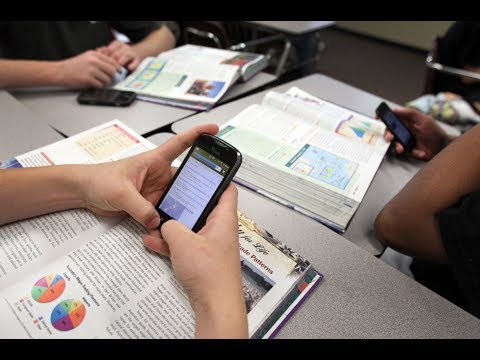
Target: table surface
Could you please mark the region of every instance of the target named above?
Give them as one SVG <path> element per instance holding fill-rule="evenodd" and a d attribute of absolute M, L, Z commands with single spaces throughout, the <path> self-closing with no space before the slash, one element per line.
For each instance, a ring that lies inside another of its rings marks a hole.
<path fill-rule="evenodd" d="M 9 159 L 15 156 L 38 148 L 63 139 L 61 135 L 43 122 L 34 114 L 6 91 L 0 91 L 0 125 L 1 129 L 0 134 L 0 161 Z"/>
<path fill-rule="evenodd" d="M 209 112 L 196 115 L 175 123 L 172 127 L 173 131 L 177 133 L 193 126 L 205 123 L 212 122 L 220 125 L 227 121 L 251 104 L 259 104 L 267 91 L 272 90 L 282 92 L 287 90 L 292 86 L 296 86 L 314 95 L 336 104 L 364 114 L 371 117 L 375 115 L 375 109 L 381 101 L 385 101 L 394 108 L 396 104 L 369 93 L 323 75 L 315 74 L 252 95 L 216 108 Z M 411 159 L 407 161 L 392 157 L 386 156 L 382 163 L 356 213 L 353 217 L 343 236 L 370 253 L 378 255 L 383 252 L 384 246 L 375 239 L 373 232 L 373 224 L 376 216 L 383 207 L 409 180 L 425 163 Z M 441 124 L 451 133 L 458 133 L 457 129 Z"/>
<path fill-rule="evenodd" d="M 247 21 L 245 22 L 259 27 L 283 32 L 288 34 L 299 35 L 304 35 L 304 34 L 317 31 L 321 29 L 335 25 L 336 21 Z"/>
<path fill-rule="evenodd" d="M 79 91 L 60 89 L 18 89 L 11 92 L 13 96 L 37 115 L 46 123 L 67 136 L 71 136 L 117 118 L 138 133 L 143 135 L 196 113 L 196 111 L 137 100 L 131 105 L 127 107 L 115 107 L 88 105 L 79 105 L 76 100 Z M 263 72 L 256 75 L 247 82 L 234 84 L 222 98 L 219 104 L 270 83 L 277 78 L 273 75 Z"/>
<path fill-rule="evenodd" d="M 325 227 L 318 227 L 316 223 L 307 218 L 237 185 L 239 192 L 239 208 L 274 235 L 298 252 L 306 256 L 316 269 L 324 275 L 324 279 L 279 333 L 277 338 L 461 338 L 480 337 L 480 320 L 459 308 L 395 269 Z M 147 138 L 156 145 L 160 145 L 172 137 L 172 133 L 160 133 Z"/>

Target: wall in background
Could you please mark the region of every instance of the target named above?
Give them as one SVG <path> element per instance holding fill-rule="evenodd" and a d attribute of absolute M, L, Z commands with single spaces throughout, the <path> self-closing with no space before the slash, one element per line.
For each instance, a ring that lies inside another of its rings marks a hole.
<path fill-rule="evenodd" d="M 453 22 L 451 21 L 337 21 L 336 24 L 339 28 L 390 41 L 422 50 L 430 51 L 432 43 L 432 38 L 436 35 L 443 35 L 448 28 Z"/>

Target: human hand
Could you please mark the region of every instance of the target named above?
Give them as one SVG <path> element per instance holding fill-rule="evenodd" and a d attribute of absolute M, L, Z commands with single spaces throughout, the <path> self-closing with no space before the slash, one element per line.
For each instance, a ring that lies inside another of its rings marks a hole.
<path fill-rule="evenodd" d="M 79 88 L 89 87 L 100 88 L 110 83 L 116 72 L 121 70 L 121 65 L 113 59 L 97 51 L 89 50 L 79 55 L 57 62 L 55 72 L 59 85 L 68 87 Z"/>
<path fill-rule="evenodd" d="M 416 145 L 410 154 L 414 157 L 423 160 L 430 160 L 448 144 L 452 140 L 433 118 L 414 109 L 410 108 L 397 108 L 392 111 L 399 117 L 402 122 L 412 133 L 416 140 Z M 399 142 L 394 140 L 393 134 L 388 129 L 385 133 L 385 137 L 386 141 L 393 141 L 394 147 L 397 154 L 401 154 L 405 152 L 404 147 Z"/>
<path fill-rule="evenodd" d="M 115 216 L 126 212 L 139 222 L 151 229 L 158 227 L 161 219 L 154 207 L 163 192 L 170 182 L 174 173 L 170 164 L 184 151 L 191 146 L 198 136 L 203 133 L 214 134 L 218 133 L 218 125 L 211 124 L 196 127 L 180 133 L 154 150 L 128 158 L 112 162 L 92 165 L 87 166 L 78 172 L 79 184 L 83 206 L 102 216 Z"/>
<path fill-rule="evenodd" d="M 108 46 L 97 49 L 100 52 L 105 55 L 110 57 L 122 66 L 126 66 L 129 71 L 134 71 L 142 60 L 138 54 L 135 51 L 133 47 L 125 43 L 118 40 L 113 40 Z"/>
<path fill-rule="evenodd" d="M 246 309 L 241 279 L 240 261 L 238 237 L 237 202 L 238 194 L 235 186 L 231 183 L 220 198 L 217 205 L 209 216 L 204 227 L 196 234 L 176 220 L 170 220 L 161 226 L 161 233 L 157 230 L 152 231 L 144 237 L 145 246 L 154 251 L 166 256 L 170 256 L 173 268 L 177 278 L 185 289 L 196 315 L 196 337 L 247 337 L 248 333 Z"/>

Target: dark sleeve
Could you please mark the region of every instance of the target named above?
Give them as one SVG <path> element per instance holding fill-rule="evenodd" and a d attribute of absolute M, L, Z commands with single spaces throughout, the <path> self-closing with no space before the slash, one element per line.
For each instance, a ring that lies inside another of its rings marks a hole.
<path fill-rule="evenodd" d="M 443 243 L 447 253 L 450 267 L 451 267 L 460 288 L 469 303 L 471 312 L 476 316 L 480 318 L 480 191 L 477 191 L 461 198 L 456 204 L 449 208 L 438 213 L 437 218 L 442 238 Z"/>
<path fill-rule="evenodd" d="M 0 21 L 0 58 L 2 58 L 5 56 L 4 52 L 5 52 L 4 48 L 5 46 L 5 42 L 7 27 L 7 22 L 3 21 Z"/>
<path fill-rule="evenodd" d="M 446 32 L 441 42 L 439 50 L 441 60 L 453 66 L 462 68 L 467 65 L 474 66 L 480 66 L 480 22 L 470 21 L 457 21 Z"/>
<path fill-rule="evenodd" d="M 112 21 L 111 24 L 114 29 L 124 34 L 134 43 L 141 41 L 146 37 L 152 32 L 160 28 L 164 25 L 168 27 L 174 34 L 177 41 L 179 34 L 179 29 L 177 24 L 173 21 Z"/>

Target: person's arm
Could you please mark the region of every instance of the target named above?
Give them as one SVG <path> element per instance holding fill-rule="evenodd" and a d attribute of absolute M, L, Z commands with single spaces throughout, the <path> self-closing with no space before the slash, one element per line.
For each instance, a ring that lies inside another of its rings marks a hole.
<path fill-rule="evenodd" d="M 57 85 L 55 78 L 55 67 L 53 62 L 43 61 L 19 60 L 12 60 L 0 59 L 0 88 L 31 86 L 53 86 Z"/>
<path fill-rule="evenodd" d="M 14 221 L 34 216 L 66 209 L 78 207 L 83 207 L 83 203 L 79 189 L 78 176 L 84 166 L 72 165 L 60 166 L 17 169 L 10 169 L 0 170 L 0 201 L 1 205 L 0 218 L 0 225 Z"/>
<path fill-rule="evenodd" d="M 480 137 L 480 126 L 478 125 L 453 141 L 418 172 L 410 181 L 383 209 L 375 220 L 375 232 L 379 240 L 386 245 L 412 256 L 438 262 L 447 262 L 447 257 L 435 215 L 442 210 L 447 208 L 456 203 L 459 198 L 476 190 L 480 189 Z"/>
<path fill-rule="evenodd" d="M 193 144 L 196 138 L 203 133 L 215 134 L 218 130 L 218 125 L 202 125 L 179 134 L 157 148 L 139 155 L 108 163 L 84 165 L 68 165 L 15 169 L 0 169 L 0 225 L 29 217 L 66 209 L 80 207 L 87 208 L 100 215 L 113 216 L 127 212 L 139 222 L 150 228 L 155 228 L 159 223 L 159 216 L 153 206 L 157 201 L 172 177 L 171 166 L 172 161 Z"/>
<path fill-rule="evenodd" d="M 90 87 L 94 87 L 99 88 L 111 82 L 116 72 L 121 70 L 121 66 L 116 61 L 109 57 L 96 51 L 91 50 L 74 57 L 59 61 L 12 60 L 6 59 L 0 59 L 0 88 L 20 87 L 31 86 L 56 86 L 77 88 Z"/>
<path fill-rule="evenodd" d="M 176 43 L 175 37 L 171 30 L 165 25 L 163 25 L 146 36 L 144 39 L 133 44 L 127 44 L 118 40 L 114 40 L 107 46 L 98 49 L 100 52 L 112 58 L 120 64 L 127 67 L 131 71 L 135 70 L 144 59 L 149 56 L 155 56 L 164 51 L 174 48 Z"/>
<path fill-rule="evenodd" d="M 171 31 L 167 26 L 163 25 L 163 26 L 149 34 L 143 41 L 137 43 L 132 45 L 133 49 L 142 61 L 145 57 L 152 56 L 156 56 L 162 52 L 174 48 L 176 44 L 176 40 L 174 35 Z"/>

